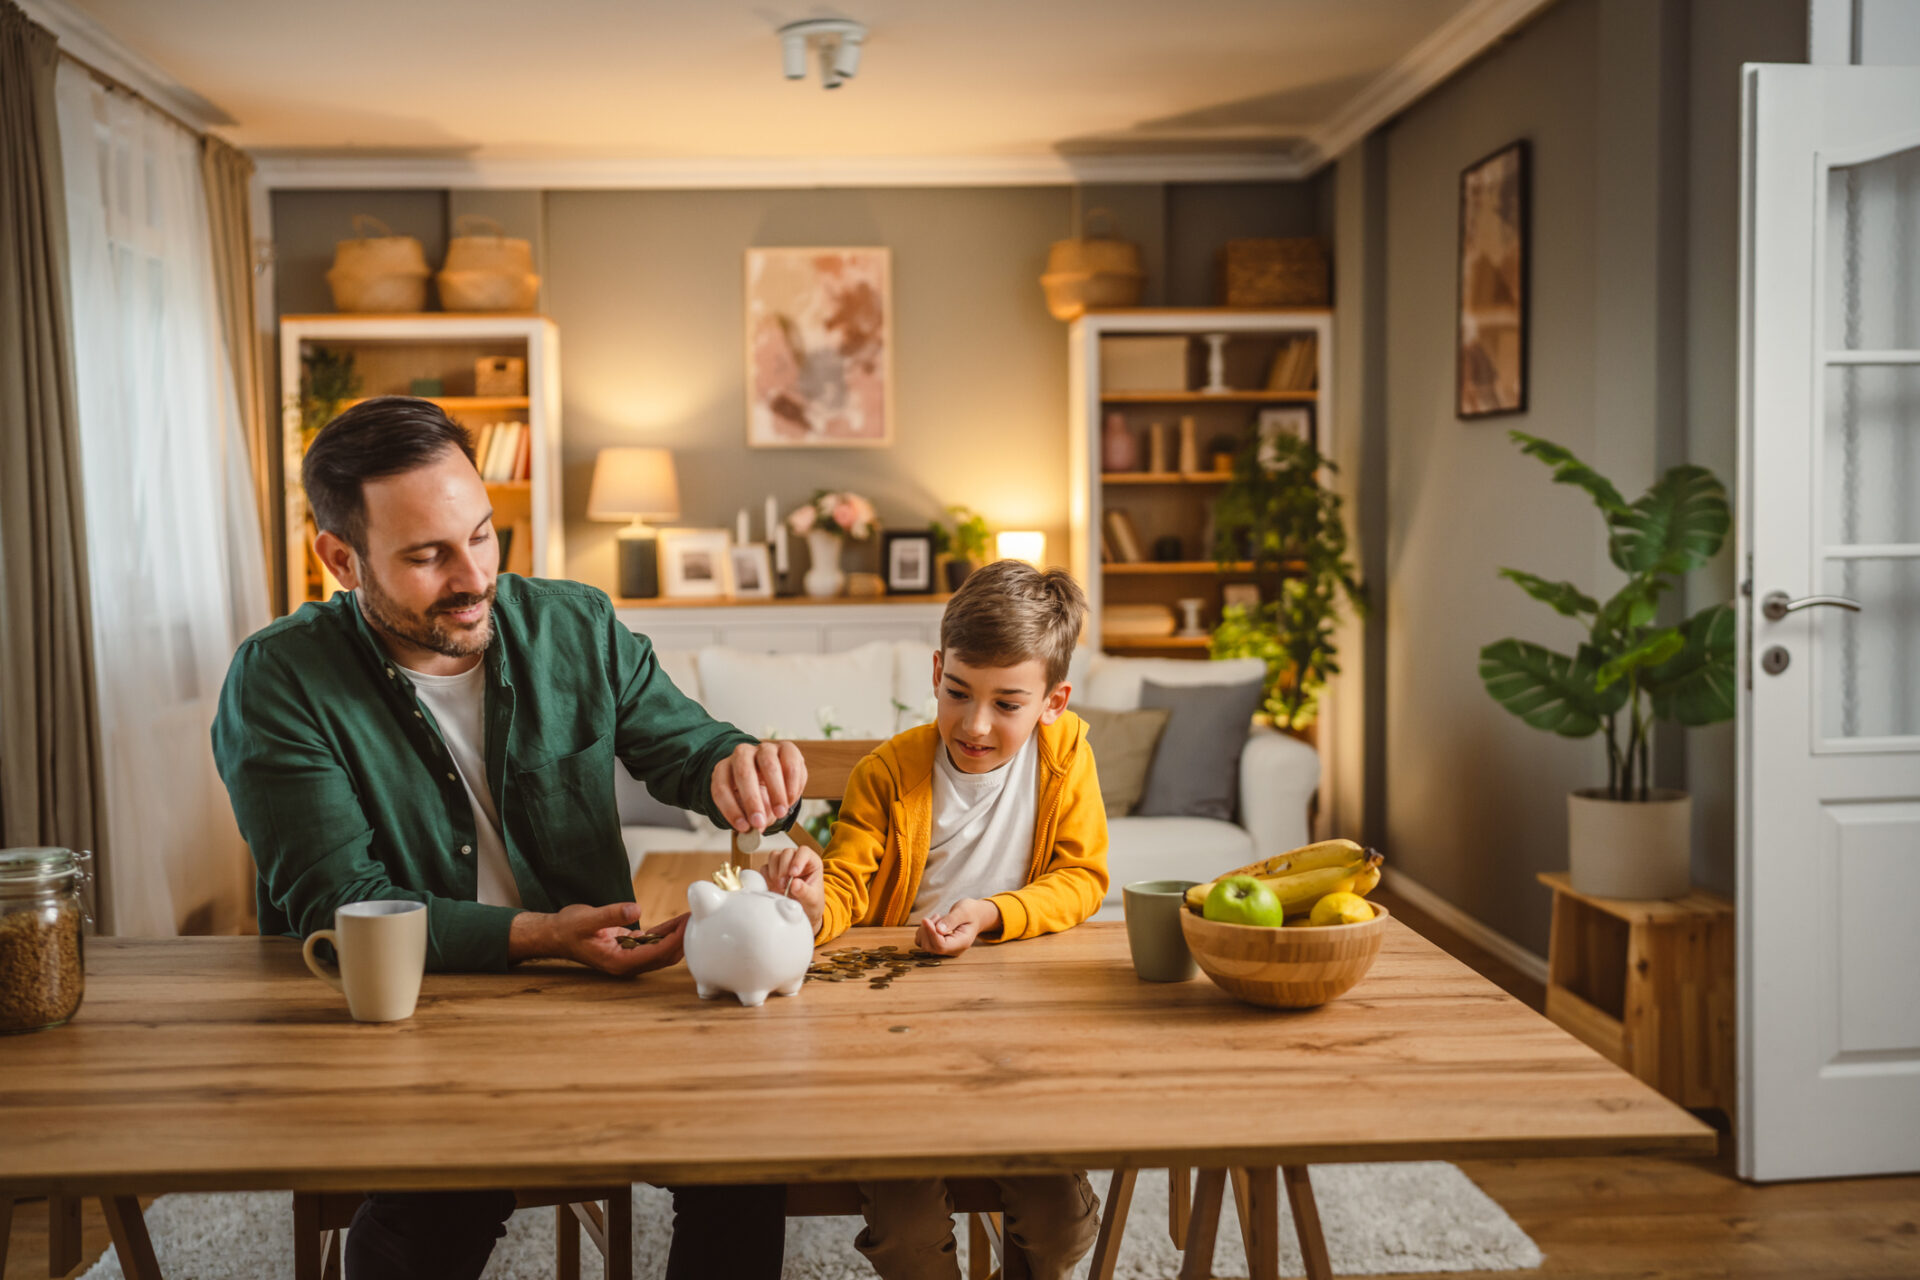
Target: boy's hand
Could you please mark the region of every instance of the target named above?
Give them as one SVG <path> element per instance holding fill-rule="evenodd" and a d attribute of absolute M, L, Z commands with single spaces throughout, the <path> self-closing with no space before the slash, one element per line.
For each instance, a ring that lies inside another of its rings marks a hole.
<path fill-rule="evenodd" d="M 963 953 L 982 935 L 999 930 L 1003 923 L 998 907 L 990 901 L 978 899 L 965 899 L 958 902 L 944 915 L 924 917 L 916 931 L 915 946 L 919 949 L 936 955 L 955 956 Z"/>
<path fill-rule="evenodd" d="M 824 912 L 823 861 L 813 850 L 797 847 L 772 850 L 764 874 L 770 891 L 790 897 L 801 904 L 816 932 L 820 927 Z"/>

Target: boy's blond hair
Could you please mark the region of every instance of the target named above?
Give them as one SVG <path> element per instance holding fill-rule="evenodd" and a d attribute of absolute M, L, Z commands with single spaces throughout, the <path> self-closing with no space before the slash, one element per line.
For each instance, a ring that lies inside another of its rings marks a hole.
<path fill-rule="evenodd" d="M 1065 569 L 1054 568 L 1041 572 L 1022 560 L 1005 559 L 974 570 L 947 603 L 941 622 L 941 650 L 977 667 L 1009 667 L 1036 658 L 1044 664 L 1049 691 L 1065 680 L 1088 606 L 1082 589 Z"/>

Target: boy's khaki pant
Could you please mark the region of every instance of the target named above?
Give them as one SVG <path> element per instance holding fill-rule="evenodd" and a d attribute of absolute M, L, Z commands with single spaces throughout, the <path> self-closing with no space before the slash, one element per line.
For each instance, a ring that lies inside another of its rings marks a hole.
<path fill-rule="evenodd" d="M 959 1280 L 951 1196 L 943 1179 L 860 1183 L 866 1226 L 854 1243 L 883 1280 Z M 1068 1174 L 1019 1176 L 995 1179 L 1001 1191 L 1006 1235 L 1022 1249 L 1035 1280 L 1064 1280 L 1096 1241 L 1101 1205 L 1084 1172 Z"/>

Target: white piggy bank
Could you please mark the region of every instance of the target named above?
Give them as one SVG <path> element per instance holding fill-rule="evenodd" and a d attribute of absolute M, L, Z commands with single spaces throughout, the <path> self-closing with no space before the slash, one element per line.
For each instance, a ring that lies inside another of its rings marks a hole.
<path fill-rule="evenodd" d="M 695 981 L 698 995 L 705 1000 L 732 991 L 745 1007 L 761 1006 L 768 994 L 793 995 L 800 990 L 813 954 L 813 930 L 800 903 L 768 891 L 762 874 L 747 869 L 740 873 L 741 888 L 730 892 L 706 881 L 695 882 L 687 890 L 691 918 L 685 930 L 684 951 L 686 964 Z"/>

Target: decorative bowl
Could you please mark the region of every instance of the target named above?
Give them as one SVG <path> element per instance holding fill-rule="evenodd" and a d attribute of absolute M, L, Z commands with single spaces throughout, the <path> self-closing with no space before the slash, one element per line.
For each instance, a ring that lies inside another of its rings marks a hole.
<path fill-rule="evenodd" d="M 1278 1008 L 1306 1008 L 1324 1004 L 1350 989 L 1367 974 L 1380 950 L 1390 912 L 1384 907 L 1373 902 L 1374 919 L 1350 925 L 1265 927 L 1209 921 L 1189 910 L 1181 913 L 1181 924 L 1188 946 L 1203 972 L 1227 993 L 1252 1004 Z"/>

